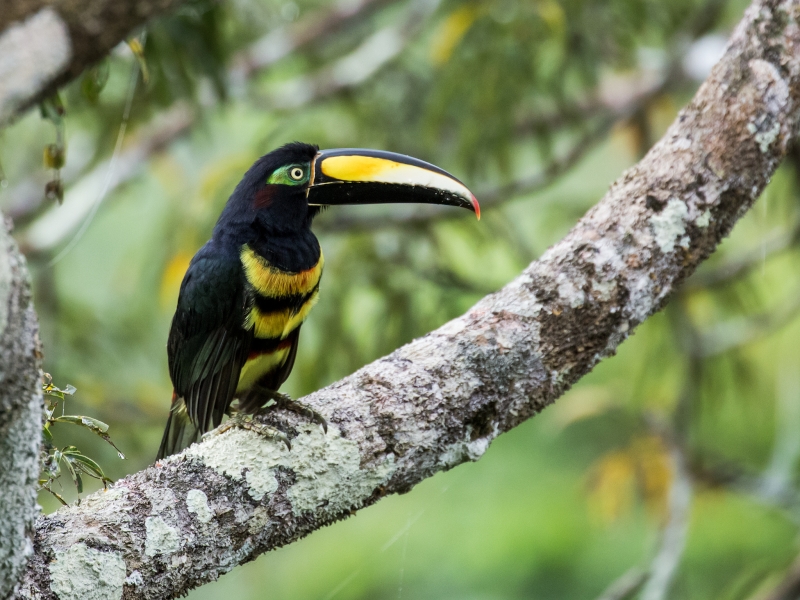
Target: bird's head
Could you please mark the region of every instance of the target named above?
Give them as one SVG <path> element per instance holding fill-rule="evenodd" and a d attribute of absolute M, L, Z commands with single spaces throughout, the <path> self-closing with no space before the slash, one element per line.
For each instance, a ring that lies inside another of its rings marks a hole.
<path fill-rule="evenodd" d="M 423 203 L 456 206 L 473 210 L 480 219 L 480 208 L 474 195 L 457 179 L 442 169 L 418 159 L 395 153 L 361 149 L 319 150 L 317 146 L 296 142 L 277 149 L 262 157 L 251 167 L 237 187 L 227 209 L 243 218 L 247 213 L 272 232 L 287 233 L 308 227 L 320 208 L 333 205 L 391 203 Z"/>

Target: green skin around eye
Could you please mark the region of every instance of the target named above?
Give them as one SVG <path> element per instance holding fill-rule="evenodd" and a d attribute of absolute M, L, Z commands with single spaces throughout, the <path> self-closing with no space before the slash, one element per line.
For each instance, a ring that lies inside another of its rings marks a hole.
<path fill-rule="evenodd" d="M 271 174 L 267 181 L 268 184 L 277 184 L 297 186 L 308 183 L 310 170 L 307 165 L 301 165 L 295 164 L 279 168 Z M 303 172 L 303 175 L 301 179 L 295 179 L 290 176 L 291 170 L 300 168 Z"/>

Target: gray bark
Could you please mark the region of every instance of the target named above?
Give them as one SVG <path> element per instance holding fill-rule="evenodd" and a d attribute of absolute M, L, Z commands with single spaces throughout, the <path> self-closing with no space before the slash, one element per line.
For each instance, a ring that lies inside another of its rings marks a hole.
<path fill-rule="evenodd" d="M 293 433 L 292 451 L 256 432 L 238 429 L 210 435 L 203 443 L 122 480 L 109 491 L 37 520 L 34 551 L 17 597 L 73 600 L 176 597 L 271 549 L 290 543 L 391 493 L 402 493 L 432 474 L 481 457 L 493 439 L 540 411 L 614 350 L 643 320 L 662 307 L 676 287 L 706 258 L 760 194 L 795 139 L 800 103 L 800 3 L 789 0 L 756 0 L 735 31 L 723 59 L 664 136 L 638 165 L 627 171 L 566 237 L 503 289 L 483 299 L 466 314 L 342 380 L 302 400 L 328 418 L 328 435 L 294 415 L 275 411 L 263 419 Z"/>
<path fill-rule="evenodd" d="M 52 93 L 61 85 L 78 76 L 83 70 L 108 54 L 110 50 L 148 20 L 180 4 L 184 0 L 3 0 L 0 12 L 0 126 L 33 104 Z"/>
<path fill-rule="evenodd" d="M 36 497 L 36 486 L 39 473 L 39 457 L 43 411 L 38 333 L 38 326 L 31 299 L 26 264 L 3 222 L 0 226 L 0 566 L 0 598 L 5 598 L 11 593 L 33 549 L 34 522 L 39 513 Z"/>

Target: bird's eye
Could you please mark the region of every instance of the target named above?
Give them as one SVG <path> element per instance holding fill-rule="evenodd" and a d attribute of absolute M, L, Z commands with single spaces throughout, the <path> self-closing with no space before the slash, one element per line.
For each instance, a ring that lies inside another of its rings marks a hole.
<path fill-rule="evenodd" d="M 294 167 L 288 172 L 291 178 L 296 181 L 302 180 L 304 176 L 304 172 L 302 168 L 298 167 Z"/>

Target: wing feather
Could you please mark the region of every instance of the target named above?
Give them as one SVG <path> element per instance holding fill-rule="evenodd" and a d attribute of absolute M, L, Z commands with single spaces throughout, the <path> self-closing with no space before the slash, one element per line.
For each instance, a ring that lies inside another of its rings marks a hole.
<path fill-rule="evenodd" d="M 237 253 L 221 251 L 209 242 L 194 258 L 184 279 L 170 333 L 168 348 L 170 373 L 177 396 L 184 400 L 189 418 L 201 434 L 218 425 L 233 398 L 240 373 L 248 354 L 252 338 L 252 330 L 246 331 L 243 326 L 248 303 L 240 262 Z"/>

